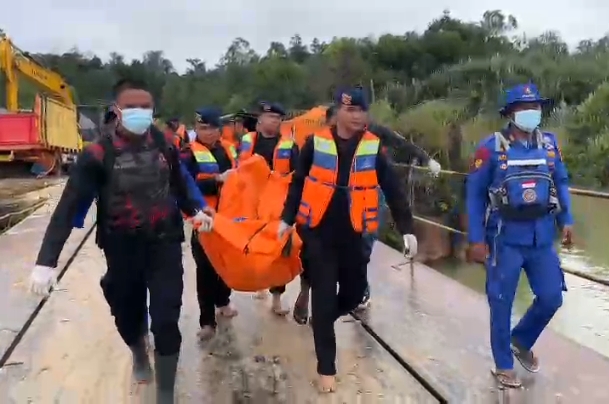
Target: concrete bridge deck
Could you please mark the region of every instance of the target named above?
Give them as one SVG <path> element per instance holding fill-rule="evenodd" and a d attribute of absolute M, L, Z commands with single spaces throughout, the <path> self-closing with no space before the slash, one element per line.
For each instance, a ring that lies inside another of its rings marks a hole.
<path fill-rule="evenodd" d="M 311 329 L 270 314 L 269 301 L 254 301 L 250 295 L 236 293 L 233 300 L 240 313 L 237 318 L 221 322 L 217 338 L 201 346 L 196 338 L 198 312 L 194 283 L 194 263 L 185 244 L 185 289 L 181 323 L 184 340 L 178 377 L 179 403 L 438 403 L 609 403 L 609 390 L 606 386 L 609 369 L 608 359 L 549 330 L 544 334 L 537 349 L 542 361 L 542 372 L 536 375 L 523 374 L 526 386 L 523 390 L 498 390 L 489 372 L 492 366 L 488 341 L 488 312 L 485 297 L 421 264 L 394 269 L 402 260 L 401 255 L 383 244 L 377 244 L 369 271 L 374 303 L 361 323 L 346 316 L 337 323 L 339 386 L 337 394 L 318 396 L 314 385 L 315 363 Z M 0 238 L 0 353 L 6 360 L 0 371 L 0 395 L 2 403 L 148 403 L 153 399 L 151 387 L 136 387 L 131 383 L 129 354 L 116 332 L 99 287 L 99 280 L 104 271 L 104 259 L 91 236 L 86 240 L 62 279 L 58 289 L 44 305 L 15 349 L 6 352 L 41 301 L 27 294 L 26 281 L 52 209 L 52 205 L 43 208 Z M 75 251 L 94 221 L 88 217 L 86 229 L 74 231 L 62 257 L 64 264 Z M 411 373 L 423 378 L 444 398 L 438 400 Z M 298 288 L 295 281 L 288 289 L 286 300 L 293 301 Z M 50 188 L 51 200 L 56 200 L 61 188 Z"/>

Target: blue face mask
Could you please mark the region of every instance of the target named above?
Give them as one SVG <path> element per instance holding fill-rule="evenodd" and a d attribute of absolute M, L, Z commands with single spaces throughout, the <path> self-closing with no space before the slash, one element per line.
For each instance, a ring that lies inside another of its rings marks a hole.
<path fill-rule="evenodd" d="M 515 112 L 513 120 L 514 125 L 520 129 L 525 132 L 531 133 L 538 128 L 541 122 L 542 114 L 540 110 L 531 109 L 533 110 L 524 110 Z"/>
<path fill-rule="evenodd" d="M 134 134 L 139 135 L 144 134 L 153 123 L 153 109 L 133 108 L 126 109 L 121 110 L 121 125 L 128 131 Z"/>

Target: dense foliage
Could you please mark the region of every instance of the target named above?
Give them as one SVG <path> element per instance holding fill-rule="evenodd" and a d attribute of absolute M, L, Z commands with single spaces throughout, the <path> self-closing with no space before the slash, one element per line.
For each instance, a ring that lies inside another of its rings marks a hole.
<path fill-rule="evenodd" d="M 79 103 L 97 104 L 106 99 L 112 82 L 120 75 L 135 75 L 148 80 L 158 100 L 161 112 L 166 115 L 181 115 L 188 120 L 194 108 L 202 104 L 216 104 L 228 111 L 249 107 L 259 99 L 275 100 L 292 109 L 304 109 L 329 100 L 335 87 L 356 83 L 368 88 L 374 103 L 372 111 L 376 119 L 391 125 L 406 136 L 417 138 L 429 149 L 443 156 L 449 128 L 462 130 L 464 147 L 468 152 L 476 140 L 497 129 L 502 122 L 498 120 L 497 110 L 502 88 L 515 83 L 531 80 L 539 85 L 544 95 L 556 99 L 555 107 L 547 114 L 545 126 L 558 133 L 576 182 L 596 186 L 609 185 L 608 150 L 609 146 L 609 37 L 583 41 L 571 52 L 556 32 L 549 32 L 532 39 L 510 35 L 517 26 L 516 18 L 495 10 L 486 12 L 479 22 L 466 22 L 452 18 L 448 12 L 431 22 L 424 33 L 408 32 L 402 35 L 384 35 L 377 38 L 335 38 L 328 43 L 315 40 L 307 46 L 297 34 L 286 45 L 273 41 L 264 55 L 257 54 L 243 37 L 235 39 L 217 65 L 212 68 L 199 59 L 188 59 L 189 69 L 180 75 L 160 51 L 148 51 L 140 60 L 126 61 L 120 54 L 113 54 L 106 63 L 98 57 L 75 50 L 61 55 L 49 54 L 35 55 L 38 60 L 63 74 L 74 88 Z M 30 87 L 21 92 L 21 101 L 27 106 L 34 90 Z"/>

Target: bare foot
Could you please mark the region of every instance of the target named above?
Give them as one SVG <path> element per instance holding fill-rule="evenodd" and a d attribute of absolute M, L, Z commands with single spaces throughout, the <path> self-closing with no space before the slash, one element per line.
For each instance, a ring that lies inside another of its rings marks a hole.
<path fill-rule="evenodd" d="M 215 335 L 216 331 L 215 327 L 209 326 L 203 326 L 198 332 L 197 336 L 201 341 L 205 341 L 211 339 Z"/>
<path fill-rule="evenodd" d="M 229 305 L 225 306 L 223 306 L 218 308 L 218 312 L 220 316 L 227 318 L 231 318 L 237 316 L 239 312 L 235 309 L 234 309 Z"/>
<path fill-rule="evenodd" d="M 289 308 L 284 308 L 282 305 L 281 296 L 279 295 L 273 295 L 272 308 L 273 313 L 279 316 L 285 316 L 290 312 Z"/>
<path fill-rule="evenodd" d="M 319 392 L 322 393 L 331 393 L 336 391 L 337 384 L 336 381 L 336 377 L 334 376 L 323 375 L 319 375 L 318 386 Z"/>
<path fill-rule="evenodd" d="M 267 291 L 268 290 L 260 290 L 262 291 L 258 291 L 254 296 L 254 299 L 261 300 L 262 300 L 266 299 L 268 294 Z"/>

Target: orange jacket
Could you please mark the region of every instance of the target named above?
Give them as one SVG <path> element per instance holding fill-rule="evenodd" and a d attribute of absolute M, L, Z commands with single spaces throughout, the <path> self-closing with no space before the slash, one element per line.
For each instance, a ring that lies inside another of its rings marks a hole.
<path fill-rule="evenodd" d="M 296 219 L 297 223 L 312 228 L 318 226 L 326 212 L 337 186 L 338 169 L 339 165 L 337 147 L 330 130 L 326 128 L 314 133 L 314 154 L 313 163 L 304 184 L 301 201 Z M 378 231 L 379 185 L 376 170 L 376 157 L 379 151 L 380 141 L 378 137 L 369 132 L 365 132 L 356 150 L 351 167 L 348 190 L 350 198 L 350 215 L 353 228 L 358 233 L 372 233 Z"/>
<path fill-rule="evenodd" d="M 290 136 L 282 135 L 274 151 L 272 170 L 282 174 L 287 174 L 291 172 L 290 165 L 291 154 L 294 142 Z M 241 162 L 247 160 L 252 156 L 258 134 L 255 132 L 246 133 L 241 140 L 241 146 L 239 156 L 239 161 Z"/>
<path fill-rule="evenodd" d="M 219 171 L 219 167 L 215 158 L 209 149 L 205 146 L 198 142 L 193 142 L 190 146 L 192 152 L 198 165 L 199 172 L 195 180 L 199 181 L 213 178 L 220 173 Z M 236 168 L 236 149 L 229 143 L 223 140 L 220 141 L 220 142 L 231 162 L 231 168 Z M 218 205 L 218 195 L 203 195 L 204 198 L 209 206 L 216 209 Z"/>

